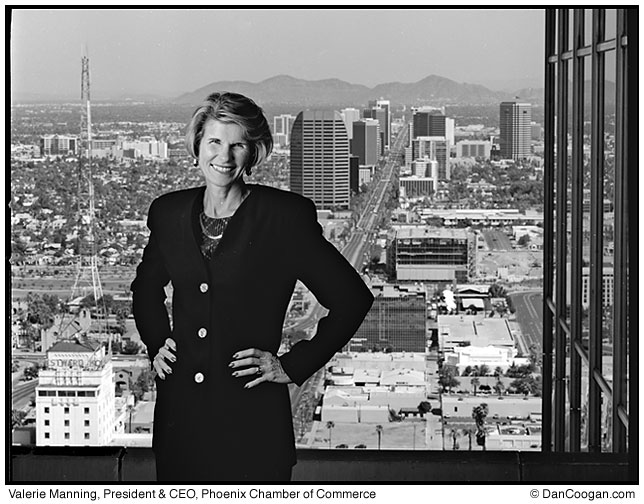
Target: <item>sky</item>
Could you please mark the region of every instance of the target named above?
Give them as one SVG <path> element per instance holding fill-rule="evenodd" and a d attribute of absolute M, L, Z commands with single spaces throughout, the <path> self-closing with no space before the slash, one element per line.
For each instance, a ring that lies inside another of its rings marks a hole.
<path fill-rule="evenodd" d="M 12 11 L 10 44 L 12 93 L 14 97 L 27 94 L 76 98 L 80 96 L 81 50 L 85 44 L 89 58 L 93 99 L 112 98 L 136 94 L 149 94 L 170 97 L 195 90 L 212 82 L 230 80 L 257 82 L 281 74 L 309 80 L 335 78 L 369 87 L 388 82 L 415 82 L 433 74 L 461 82 L 482 84 L 492 89 L 538 86 L 543 79 L 544 12 L 540 10 L 506 9 L 376 9 L 364 7 L 351 10 L 327 8 L 308 9 L 255 7 L 216 9 L 18 9 Z"/>

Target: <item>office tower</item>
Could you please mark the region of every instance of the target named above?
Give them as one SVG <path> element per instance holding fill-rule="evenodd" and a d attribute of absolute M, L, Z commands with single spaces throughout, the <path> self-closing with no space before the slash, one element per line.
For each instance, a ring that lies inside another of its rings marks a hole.
<path fill-rule="evenodd" d="M 359 157 L 351 154 L 349 157 L 350 186 L 351 193 L 355 193 L 359 192 Z"/>
<path fill-rule="evenodd" d="M 341 113 L 347 132 L 349 140 L 352 140 L 353 136 L 353 122 L 360 120 L 360 110 L 353 108 L 346 108 L 342 109 Z"/>
<path fill-rule="evenodd" d="M 476 274 L 476 236 L 472 233 L 465 229 L 432 228 L 428 226 L 398 228 L 387 252 L 387 257 L 391 272 L 399 282 L 409 280 L 416 281 L 447 282 L 466 282 Z"/>
<path fill-rule="evenodd" d="M 299 113 L 293 125 L 291 133 L 290 186 L 291 190 L 312 199 L 319 209 L 345 209 L 349 207 L 350 186 L 349 175 L 349 142 L 346 129 L 339 112 L 331 111 L 304 111 Z"/>
<path fill-rule="evenodd" d="M 357 332 L 347 345 L 347 350 L 359 352 L 373 351 L 408 352 L 425 352 L 427 335 L 426 296 L 424 291 L 397 285 L 385 285 L 372 288 L 374 296 L 374 303 Z"/>
<path fill-rule="evenodd" d="M 289 145 L 292 125 L 295 119 L 295 117 L 289 114 L 282 114 L 273 118 L 273 139 L 275 144 L 283 147 Z"/>
<path fill-rule="evenodd" d="M 500 151 L 502 159 L 509 159 L 518 160 L 523 159 L 529 156 L 531 152 L 531 104 L 527 103 L 509 102 L 501 102 L 500 107 Z"/>
<path fill-rule="evenodd" d="M 363 118 L 370 118 L 378 120 L 380 126 L 381 148 L 380 155 L 384 155 L 384 150 L 390 146 L 391 128 L 391 123 L 390 102 L 387 100 L 373 100 L 368 102 L 368 107 L 363 110 Z"/>
<path fill-rule="evenodd" d="M 351 143 L 351 153 L 359 158 L 359 165 L 376 165 L 378 161 L 380 148 L 380 131 L 378 121 L 374 119 L 364 119 L 353 123 L 353 139 Z"/>
<path fill-rule="evenodd" d="M 40 370 L 36 394 L 36 445 L 41 446 L 102 446 L 109 445 L 114 436 L 118 420 L 116 413 L 114 378 L 111 357 L 101 345 L 68 340 L 55 343 L 47 352 L 47 366 Z"/>
<path fill-rule="evenodd" d="M 411 145 L 411 155 L 406 157 L 409 165 L 415 160 L 427 157 L 431 160 L 437 161 L 438 165 L 438 178 L 441 180 L 449 180 L 451 175 L 450 160 L 450 146 L 448 140 L 444 137 L 441 136 L 437 137 L 418 137 L 412 140 Z"/>

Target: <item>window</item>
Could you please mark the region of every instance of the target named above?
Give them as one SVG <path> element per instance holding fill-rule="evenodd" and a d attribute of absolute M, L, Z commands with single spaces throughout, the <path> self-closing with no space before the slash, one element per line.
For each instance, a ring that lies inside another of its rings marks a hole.
<path fill-rule="evenodd" d="M 70 434 L 69 432 L 65 432 L 64 435 L 64 439 L 70 439 Z"/>
<path fill-rule="evenodd" d="M 64 407 L 64 414 L 69 414 L 70 410 L 69 407 Z"/>
<path fill-rule="evenodd" d="M 84 410 L 84 414 L 86 414 L 86 415 L 90 413 L 90 409 L 89 407 L 85 407 Z"/>
<path fill-rule="evenodd" d="M 84 432 L 84 439 L 88 440 L 89 438 L 90 440 L 90 434 L 86 432 L 85 434 Z"/>
<path fill-rule="evenodd" d="M 51 438 L 50 437 L 50 433 L 49 432 L 45 432 L 44 434 L 44 438 L 47 439 Z"/>
<path fill-rule="evenodd" d="M 64 421 L 64 425 L 65 427 L 69 427 L 70 423 L 71 422 L 67 419 L 65 420 Z"/>
<path fill-rule="evenodd" d="M 50 425 L 50 421 L 47 419 L 45 420 L 44 421 L 44 426 L 48 426 Z"/>
<path fill-rule="evenodd" d="M 50 412 L 50 408 L 48 407 L 44 407 L 44 412 L 45 414 L 49 414 Z"/>
<path fill-rule="evenodd" d="M 91 426 L 90 425 L 90 420 L 85 420 L 84 422 L 84 426 L 87 427 Z"/>
<path fill-rule="evenodd" d="M 638 426 L 633 387 L 638 380 L 638 368 L 636 346 L 637 330 L 630 325 L 637 317 L 629 296 L 635 276 L 631 274 L 629 242 L 637 229 L 637 215 L 629 215 L 627 201 L 637 202 L 637 114 L 627 113 L 637 104 L 637 9 L 617 9 L 616 16 L 607 16 L 605 9 L 548 9 L 546 15 L 546 42 L 544 216 L 543 441 L 543 451 L 621 452 L 629 454 L 631 474 L 635 474 L 637 452 L 636 435 L 628 425 Z"/>

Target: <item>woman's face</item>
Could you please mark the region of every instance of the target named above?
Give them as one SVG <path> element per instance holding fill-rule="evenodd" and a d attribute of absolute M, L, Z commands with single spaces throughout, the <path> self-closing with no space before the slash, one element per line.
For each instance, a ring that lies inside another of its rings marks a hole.
<path fill-rule="evenodd" d="M 210 118 L 204 125 L 203 134 L 199 147 L 199 156 L 198 163 L 208 183 L 217 186 L 226 187 L 231 185 L 242 178 L 246 167 L 250 161 L 251 151 L 249 143 L 244 139 L 243 130 L 239 125 L 231 123 L 224 123 Z"/>

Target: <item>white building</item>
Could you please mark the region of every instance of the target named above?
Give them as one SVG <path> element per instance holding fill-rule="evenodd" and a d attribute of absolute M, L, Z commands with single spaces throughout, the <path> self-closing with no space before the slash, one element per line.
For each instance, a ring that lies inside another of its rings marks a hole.
<path fill-rule="evenodd" d="M 104 347 L 75 341 L 59 341 L 47 351 L 46 367 L 40 371 L 38 384 L 36 388 L 36 445 L 41 446 L 102 446 L 110 444 L 117 431 L 123 428 L 117 417 L 113 369 L 110 356 L 106 352 Z"/>

